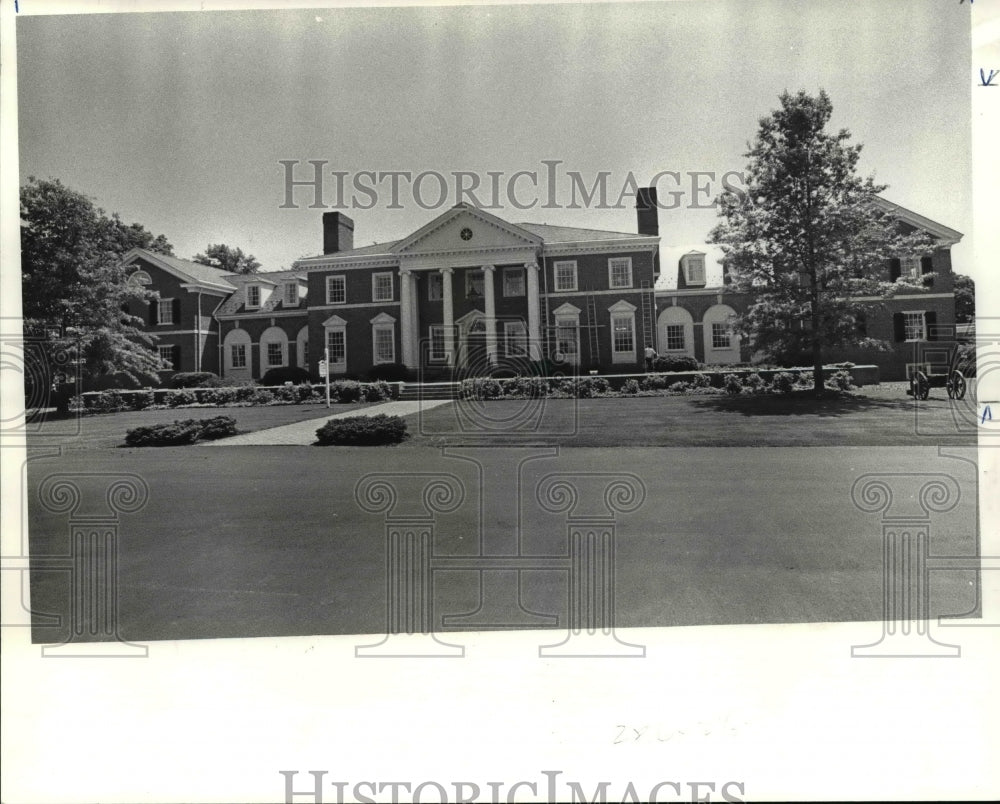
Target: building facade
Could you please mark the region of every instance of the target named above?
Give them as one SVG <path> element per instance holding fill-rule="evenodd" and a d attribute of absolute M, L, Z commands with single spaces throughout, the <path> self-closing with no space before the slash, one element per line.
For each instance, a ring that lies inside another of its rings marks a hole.
<path fill-rule="evenodd" d="M 339 212 L 323 213 L 323 254 L 296 261 L 290 271 L 238 275 L 136 249 L 125 260 L 136 268 L 131 277 L 159 291 L 159 299 L 141 313 L 158 339 L 160 354 L 177 371 L 212 371 L 232 379 L 260 379 L 271 369 L 298 366 L 317 378 L 326 355 L 331 377 L 367 378 L 388 367 L 405 368 L 426 380 L 498 373 L 527 373 L 542 360 L 566 372 L 632 373 L 643 370 L 647 345 L 662 355 L 688 355 L 708 365 L 745 363 L 751 356 L 730 325 L 742 306 L 741 298 L 727 290 L 720 251 L 705 245 L 682 249 L 661 246 L 654 193 L 641 192 L 635 234 L 508 221 L 466 204 L 454 206 L 402 240 L 354 248 L 354 221 Z M 886 266 L 887 278 L 928 275 L 923 291 L 885 299 L 862 299 L 864 336 L 891 343 L 891 350 L 830 353 L 829 360 L 879 364 L 883 379 L 905 379 L 914 343 L 939 338 L 954 325 L 954 297 L 950 249 L 962 234 L 885 201 L 901 226 L 924 229 L 936 239 L 933 256 L 918 260 L 894 260 Z"/>

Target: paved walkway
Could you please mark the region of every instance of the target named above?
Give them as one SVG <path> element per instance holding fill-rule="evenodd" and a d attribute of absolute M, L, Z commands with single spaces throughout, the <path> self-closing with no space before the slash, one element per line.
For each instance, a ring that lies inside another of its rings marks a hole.
<path fill-rule="evenodd" d="M 393 401 L 365 408 L 336 413 L 327 413 L 316 418 L 239 435 L 214 441 L 200 442 L 201 446 L 212 447 L 235 446 L 277 445 L 312 445 L 316 440 L 316 431 L 325 421 L 355 416 L 372 416 L 380 414 L 406 416 L 449 403 L 454 400 L 414 400 L 412 401 Z"/>

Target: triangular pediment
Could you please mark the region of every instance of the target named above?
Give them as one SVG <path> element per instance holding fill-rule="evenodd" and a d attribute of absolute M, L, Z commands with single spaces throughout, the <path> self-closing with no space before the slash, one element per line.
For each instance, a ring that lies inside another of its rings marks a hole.
<path fill-rule="evenodd" d="M 322 325 L 325 328 L 342 327 L 346 327 L 347 321 L 338 315 L 333 315 L 325 320 Z"/>
<path fill-rule="evenodd" d="M 398 242 L 392 250 L 401 255 L 471 251 L 490 249 L 533 248 L 541 245 L 541 238 L 525 229 L 477 208 L 463 204 L 448 210 L 408 237 Z"/>

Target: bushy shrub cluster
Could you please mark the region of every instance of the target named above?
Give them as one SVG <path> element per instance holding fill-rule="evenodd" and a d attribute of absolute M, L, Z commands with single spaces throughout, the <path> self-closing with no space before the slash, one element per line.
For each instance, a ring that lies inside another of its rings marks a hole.
<path fill-rule="evenodd" d="M 695 358 L 685 355 L 667 355 L 658 357 L 654 360 L 653 369 L 658 372 L 677 372 L 694 371 L 698 370 L 701 366 Z"/>
<path fill-rule="evenodd" d="M 330 420 L 317 430 L 317 441 L 319 445 L 371 446 L 400 443 L 408 437 L 406 423 L 402 417 L 380 414 L 375 416 L 354 416 Z"/>
<path fill-rule="evenodd" d="M 191 419 L 129 429 L 124 440 L 128 446 L 172 446 L 190 444 L 200 440 L 212 440 L 236 434 L 236 422 L 232 417 L 220 416 L 215 418 L 197 420 Z"/>
<path fill-rule="evenodd" d="M 775 391 L 786 394 L 791 393 L 795 386 L 796 378 L 791 374 L 787 372 L 781 372 L 773 376 L 772 386 Z"/>
<path fill-rule="evenodd" d="M 726 393 L 731 396 L 736 396 L 742 393 L 743 385 L 741 378 L 736 374 L 727 374 L 725 377 L 723 387 Z"/>
<path fill-rule="evenodd" d="M 177 389 L 184 388 L 195 388 L 216 387 L 223 382 L 214 372 L 177 372 L 170 378 L 169 387 Z"/>
<path fill-rule="evenodd" d="M 637 395 L 640 391 L 640 386 L 638 380 L 634 378 L 630 378 L 621 386 L 620 393 L 624 395 L 631 396 Z"/>
<path fill-rule="evenodd" d="M 310 381 L 310 374 L 306 369 L 296 366 L 283 366 L 269 369 L 260 380 L 260 384 L 266 386 L 278 386 L 288 382 L 295 384 L 305 383 Z"/>
<path fill-rule="evenodd" d="M 826 388 L 833 390 L 848 391 L 854 388 L 853 380 L 850 372 L 841 370 L 826 378 L 825 383 Z"/>

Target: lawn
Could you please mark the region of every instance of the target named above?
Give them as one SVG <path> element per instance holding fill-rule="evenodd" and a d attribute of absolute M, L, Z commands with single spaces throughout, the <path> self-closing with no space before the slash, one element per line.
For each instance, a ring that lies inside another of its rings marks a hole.
<path fill-rule="evenodd" d="M 616 623 L 620 626 L 870 620 L 881 618 L 881 526 L 878 516 L 859 511 L 851 503 L 851 484 L 864 472 L 949 472 L 963 486 L 963 504 L 933 519 L 933 552 L 938 555 L 970 555 L 976 550 L 975 470 L 971 465 L 939 456 L 934 448 L 710 449 L 689 448 L 569 449 L 524 464 L 525 451 L 488 448 L 464 458 L 421 449 L 419 466 L 401 461 L 398 449 L 250 447 L 212 450 L 180 447 L 142 450 L 80 450 L 28 462 L 29 500 L 37 500 L 37 488 L 50 473 L 130 472 L 142 476 L 149 486 L 149 501 L 140 512 L 121 515 L 119 553 L 121 635 L 137 640 L 384 632 L 386 608 L 385 515 L 364 511 L 354 497 L 355 483 L 368 472 L 389 473 L 400 500 L 407 505 L 422 498 L 408 483 L 421 480 L 417 473 L 449 473 L 463 485 L 464 499 L 455 510 L 434 517 L 435 555 L 566 555 L 566 515 L 542 511 L 533 491 L 548 473 L 628 472 L 642 479 L 646 501 L 634 512 L 617 516 Z M 491 613 L 489 599 L 477 627 L 489 627 L 484 615 L 496 613 L 502 623 L 539 626 L 525 612 L 551 614 L 564 627 L 568 589 L 565 570 L 533 570 L 501 580 L 510 596 Z M 441 615 L 475 611 L 479 605 L 480 574 L 474 569 L 447 569 L 434 573 L 434 623 L 441 629 Z M 977 606 L 977 575 L 967 569 L 932 572 L 932 612 L 961 614 Z M 67 515 L 49 513 L 36 504 L 30 508 L 31 556 L 67 554 Z M 32 608 L 41 613 L 68 613 L 69 572 L 35 570 L 31 576 Z M 58 641 L 66 635 L 65 626 L 34 629 L 35 641 Z M 509 605 L 519 587 L 522 605 Z"/>
<path fill-rule="evenodd" d="M 212 406 L 163 410 L 134 411 L 112 414 L 93 414 L 69 418 L 45 418 L 36 423 L 29 423 L 28 445 L 56 444 L 67 449 L 97 449 L 122 447 L 127 430 L 136 427 L 192 418 L 207 418 L 223 415 L 235 418 L 239 432 L 250 432 L 305 420 L 367 407 L 378 403 L 362 403 L 333 404 L 329 410 L 323 405 L 312 404 L 246 407 L 216 407 Z"/>
<path fill-rule="evenodd" d="M 976 407 L 971 396 L 960 402 L 949 400 L 941 388 L 925 401 L 916 403 L 905 393 L 906 383 L 892 383 L 860 390 L 854 396 L 817 400 L 812 397 L 696 395 L 618 398 L 464 401 L 423 412 L 410 428 L 416 431 L 413 443 L 437 446 L 484 440 L 500 445 L 546 440 L 566 447 L 711 446 L 727 447 L 820 446 L 895 446 L 918 445 L 963 446 L 976 444 Z"/>

